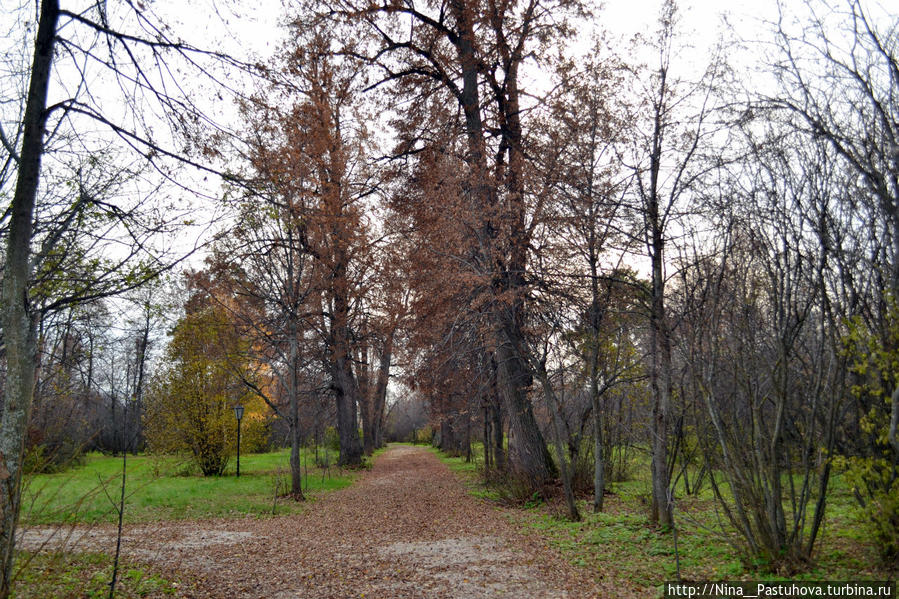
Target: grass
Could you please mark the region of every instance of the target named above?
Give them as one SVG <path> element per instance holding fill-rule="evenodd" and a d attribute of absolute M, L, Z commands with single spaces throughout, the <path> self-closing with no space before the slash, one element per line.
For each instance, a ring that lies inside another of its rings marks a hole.
<path fill-rule="evenodd" d="M 12 597 L 20 599 L 75 598 L 104 598 L 109 596 L 109 584 L 112 574 L 112 557 L 101 553 L 40 553 L 18 552 L 16 566 L 19 570 L 13 584 Z M 184 584 L 176 580 L 171 580 L 150 572 L 138 565 L 123 561 L 120 566 L 116 589 L 116 597 L 123 599 L 175 596 L 184 590 Z"/>
<path fill-rule="evenodd" d="M 195 473 L 188 463 L 172 457 L 128 456 L 125 521 L 129 523 L 176 519 L 228 518 L 296 513 L 303 509 L 303 504 L 279 496 L 289 490 L 289 450 L 241 456 L 241 477 L 235 477 L 235 463 L 223 477 L 204 477 Z M 122 458 L 90 454 L 84 464 L 58 474 L 33 475 L 27 478 L 23 496 L 22 526 L 109 523 L 118 520 L 113 501 L 119 497 Z M 12 596 L 23 599 L 108 597 L 113 557 L 103 553 L 20 552 L 16 556 L 17 573 Z M 183 596 L 188 583 L 159 575 L 138 564 L 125 561 L 120 565 L 116 597 L 127 599 L 146 597 Z M 315 494 L 348 486 L 355 478 L 354 471 L 313 467 L 314 456 L 311 450 L 304 458 L 308 465 L 308 476 L 304 476 L 304 489 Z M 332 452 L 329 461 L 336 462 L 336 454 Z"/>
<path fill-rule="evenodd" d="M 663 582 L 676 579 L 674 536 L 650 525 L 648 520 L 649 474 L 648 464 L 638 463 L 631 480 L 611 484 L 612 495 L 606 496 L 603 513 L 592 514 L 592 500 L 580 500 L 578 506 L 583 518 L 581 522 L 569 522 L 562 516 L 565 512 L 561 499 L 548 503 L 526 503 L 522 509 L 508 511 L 509 517 L 520 526 L 538 533 L 576 564 L 592 569 L 598 578 L 610 581 L 639 596 L 659 594 Z M 738 551 L 726 541 L 730 531 L 723 514 L 718 513 L 710 490 L 693 497 L 677 497 L 676 517 L 681 577 L 685 580 L 758 580 L 762 581 L 793 580 L 886 580 L 897 575 L 878 568 L 876 550 L 867 538 L 850 491 L 838 475 L 832 481 L 824 527 L 816 544 L 814 562 L 801 571 L 779 574 L 767 572 L 741 560 Z M 448 457 L 438 452 L 442 460 L 463 478 L 474 496 L 497 501 L 504 493 L 482 481 L 477 460 L 467 464 L 463 457 Z M 476 447 L 473 454 L 478 458 L 482 452 Z"/>
<path fill-rule="evenodd" d="M 186 462 L 172 457 L 128 456 L 125 513 L 124 518 L 127 523 L 181 519 L 226 518 L 292 513 L 302 510 L 302 504 L 280 497 L 289 491 L 289 450 L 268 453 L 241 455 L 241 477 L 234 477 L 234 464 L 224 476 L 204 477 L 195 473 Z M 35 475 L 27 478 L 23 495 L 22 522 L 26 525 L 86 524 L 117 521 L 116 506 L 120 491 L 122 459 L 91 453 L 82 465 L 61 473 Z M 314 455 L 305 455 L 304 459 L 308 464 L 308 476 L 304 476 L 304 489 L 314 493 L 347 487 L 355 477 L 353 472 L 332 467 L 328 469 L 314 467 Z M 331 453 L 332 464 L 337 456 Z"/>

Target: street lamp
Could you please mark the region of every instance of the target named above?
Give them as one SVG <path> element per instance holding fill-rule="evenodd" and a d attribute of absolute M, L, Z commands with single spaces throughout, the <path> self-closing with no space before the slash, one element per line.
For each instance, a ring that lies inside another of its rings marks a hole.
<path fill-rule="evenodd" d="M 236 476 L 239 477 L 240 473 L 240 444 L 241 422 L 243 416 L 244 410 L 244 405 L 238 404 L 233 407 L 237 423 L 237 463 Z"/>

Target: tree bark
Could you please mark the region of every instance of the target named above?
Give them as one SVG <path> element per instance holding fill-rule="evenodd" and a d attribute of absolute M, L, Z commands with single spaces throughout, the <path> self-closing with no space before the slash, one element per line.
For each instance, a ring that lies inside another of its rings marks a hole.
<path fill-rule="evenodd" d="M 372 358 L 372 349 L 368 341 L 370 331 L 366 325 L 357 346 L 357 355 L 355 359 L 356 366 L 355 375 L 359 391 L 358 398 L 358 411 L 361 421 L 363 455 L 371 456 L 374 450 L 373 394 L 371 362 Z"/>
<path fill-rule="evenodd" d="M 15 536 L 20 507 L 22 467 L 25 435 L 34 391 L 36 360 L 36 318 L 29 304 L 28 285 L 32 270 L 30 255 L 35 208 L 44 143 L 47 95 L 54 51 L 56 27 L 59 15 L 59 0 L 42 0 L 24 119 L 23 143 L 19 161 L 17 182 L 11 207 L 7 247 L 2 290 L 2 319 L 7 365 L 4 408 L 0 422 L 0 549 L 2 556 L 0 567 L 0 598 L 8 597 L 11 590 Z"/>
<path fill-rule="evenodd" d="M 492 436 L 488 443 L 492 443 L 493 451 L 493 466 L 499 472 L 505 471 L 507 465 L 504 450 L 504 431 L 502 409 L 502 402 L 498 392 L 498 388 L 496 384 L 497 370 L 495 360 L 491 358 L 492 374 L 491 372 L 489 399 L 488 407 L 491 424 L 490 428 Z"/>
<path fill-rule="evenodd" d="M 356 399 L 358 391 L 347 354 L 339 355 L 340 349 L 336 349 L 331 361 L 332 387 L 335 394 L 337 413 L 337 425 L 339 438 L 340 454 L 338 463 L 342 466 L 355 466 L 361 463 L 363 451 L 358 432 L 357 409 L 357 403 Z"/>
<path fill-rule="evenodd" d="M 289 338 L 288 375 L 289 427 L 291 446 L 289 462 L 291 474 L 291 496 L 297 500 L 305 500 L 302 485 L 301 436 L 299 414 L 299 328 L 296 314 L 290 313 L 289 318 L 288 332 Z M 292 261 L 289 261 L 288 268 L 292 277 Z"/>
<path fill-rule="evenodd" d="M 333 315 L 334 321 L 332 327 L 329 352 L 331 376 L 331 387 L 335 394 L 340 453 L 338 464 L 342 466 L 354 466 L 361 463 L 363 451 L 358 432 L 357 408 L 359 388 L 352 369 L 350 349 L 349 308 L 345 294 L 346 276 L 345 267 L 339 267 L 336 271 L 333 284 L 335 288 L 331 289 L 333 296 Z"/>
<path fill-rule="evenodd" d="M 667 327 L 664 303 L 664 282 L 662 268 L 661 230 L 655 232 L 657 248 L 652 257 L 653 266 L 651 322 L 651 364 L 650 379 L 653 396 L 652 439 L 652 495 L 651 520 L 665 527 L 671 527 L 673 522 L 668 497 L 669 480 L 668 473 L 668 431 L 670 408 L 671 380 L 671 344 L 670 335 Z"/>
<path fill-rule="evenodd" d="M 352 367 L 352 350 L 353 346 L 350 327 L 349 283 L 346 232 L 341 221 L 343 216 L 338 189 L 333 192 L 335 196 L 326 198 L 330 202 L 335 202 L 337 207 L 330 208 L 331 215 L 334 220 L 331 224 L 330 241 L 335 245 L 330 279 L 325 293 L 330 296 L 331 312 L 331 326 L 328 351 L 331 377 L 331 387 L 335 394 L 340 453 L 338 463 L 342 466 L 356 466 L 362 463 L 363 450 L 358 430 L 357 407 L 359 403 L 359 386 Z"/>
<path fill-rule="evenodd" d="M 509 418 L 508 464 L 511 471 L 536 488 L 555 477 L 556 471 L 544 439 L 534 417 L 531 404 L 526 394 L 526 379 L 530 378 L 522 363 L 518 354 L 507 343 L 497 347 L 497 381 L 499 393 Z"/>

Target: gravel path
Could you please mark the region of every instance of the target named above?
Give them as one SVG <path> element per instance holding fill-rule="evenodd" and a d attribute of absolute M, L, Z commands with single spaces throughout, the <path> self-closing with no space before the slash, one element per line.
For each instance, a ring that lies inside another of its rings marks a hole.
<path fill-rule="evenodd" d="M 264 519 L 170 522 L 126 527 L 122 551 L 131 558 L 184 574 L 197 585 L 181 595 L 193 597 L 238 597 L 276 599 L 413 598 L 478 599 L 482 598 L 573 599 L 599 596 L 590 573 L 574 567 L 544 545 L 538 535 L 519 533 L 497 509 L 468 495 L 463 485 L 432 453 L 419 447 L 395 446 L 376 459 L 374 467 L 349 488 L 324 495 L 301 514 Z M 76 531 L 67 544 L 83 549 L 101 547 L 108 553 L 113 546 L 114 528 L 104 527 Z M 46 540 L 49 532 L 38 529 L 26 532 L 24 546 L 34 548 Z"/>

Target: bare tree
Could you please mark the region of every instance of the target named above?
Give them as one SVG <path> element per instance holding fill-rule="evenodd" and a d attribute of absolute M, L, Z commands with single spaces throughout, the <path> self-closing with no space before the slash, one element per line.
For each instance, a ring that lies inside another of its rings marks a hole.
<path fill-rule="evenodd" d="M 711 135 L 710 116 L 714 104 L 713 85 L 720 75 L 721 64 L 715 59 L 699 81 L 692 82 L 674 77 L 672 59 L 678 39 L 676 2 L 669 0 L 662 5 L 657 38 L 653 43 L 658 55 L 658 63 L 652 67 L 648 80 L 643 83 L 644 116 L 635 137 L 636 162 L 634 167 L 637 208 L 643 223 L 641 239 L 651 263 L 651 277 L 648 295 L 650 330 L 649 355 L 649 377 L 653 400 L 653 413 L 650 437 L 652 456 L 652 494 L 651 519 L 666 527 L 672 526 L 669 484 L 668 436 L 671 425 L 672 361 L 672 321 L 666 308 L 666 286 L 669 275 L 666 271 L 666 249 L 673 235 L 673 224 L 685 209 L 684 203 L 699 179 L 714 164 L 702 159 L 703 151 Z"/>

